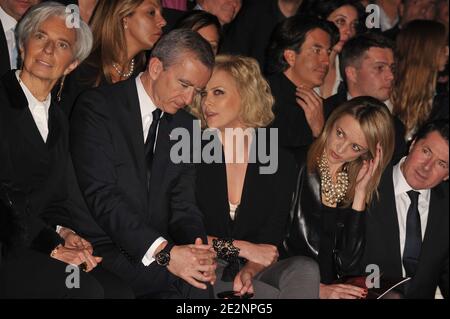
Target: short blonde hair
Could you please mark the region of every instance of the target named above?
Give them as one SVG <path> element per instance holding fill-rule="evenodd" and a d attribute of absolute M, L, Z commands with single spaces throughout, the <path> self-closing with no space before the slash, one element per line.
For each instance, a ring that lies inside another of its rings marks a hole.
<path fill-rule="evenodd" d="M 273 121 L 274 117 L 272 110 L 274 101 L 269 84 L 264 78 L 262 74 L 258 63 L 255 59 L 241 56 L 223 55 L 218 55 L 215 60 L 214 71 L 222 70 L 228 73 L 234 80 L 241 99 L 241 107 L 240 116 L 244 126 L 253 128 L 266 127 Z M 194 101 L 193 105 L 190 109 L 191 113 L 202 121 L 202 127 L 206 127 L 206 123 L 202 113 L 201 104 L 201 98 L 197 97 Z"/>
<path fill-rule="evenodd" d="M 377 149 L 377 145 L 379 142 L 382 149 L 382 157 L 378 166 L 372 178 L 369 182 L 366 200 L 366 204 L 370 204 L 377 192 L 378 185 L 385 169 L 391 160 L 393 155 L 395 143 L 395 134 L 393 118 L 389 110 L 383 103 L 372 97 L 358 97 L 344 103 L 333 111 L 327 121 L 321 134 L 314 142 L 309 149 L 307 157 L 307 165 L 309 173 L 318 173 L 318 167 L 317 162 L 323 153 L 328 139 L 331 134 L 334 134 L 333 129 L 335 122 L 347 114 L 353 117 L 359 124 L 367 142 L 368 146 L 368 153 L 351 162 L 345 164 L 344 168 L 347 172 L 349 177 L 349 187 L 345 198 L 343 202 L 343 207 L 348 207 L 352 204 L 355 192 L 356 179 L 365 159 L 374 159 Z"/>

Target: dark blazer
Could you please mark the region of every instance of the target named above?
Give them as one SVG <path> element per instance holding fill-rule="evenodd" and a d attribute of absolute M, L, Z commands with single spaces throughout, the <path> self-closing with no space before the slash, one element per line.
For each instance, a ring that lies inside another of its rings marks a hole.
<path fill-rule="evenodd" d="M 208 235 L 224 238 L 230 238 L 252 242 L 270 244 L 279 246 L 283 240 L 288 219 L 290 204 L 295 187 L 296 165 L 295 161 L 291 154 L 282 148 L 270 150 L 278 153 L 278 168 L 275 174 L 260 174 L 260 167 L 268 166 L 258 161 L 248 164 L 245 177 L 241 202 L 236 212 L 234 223 L 230 218 L 227 186 L 226 165 L 222 155 L 222 163 L 201 163 L 198 168 L 198 172 L 196 184 L 196 195 L 199 207 L 205 216 L 205 224 Z M 257 133 L 253 142 L 257 145 L 259 137 Z"/>
<path fill-rule="evenodd" d="M 48 225 L 66 225 L 68 220 L 66 201 L 68 197 L 66 175 L 69 154 L 68 149 L 68 124 L 63 112 L 52 103 L 49 110 L 49 135 L 45 144 L 34 121 L 25 96 L 16 78 L 14 71 L 10 71 L 1 78 L 0 85 L 0 163 L 0 180 L 1 180 L 22 191 L 28 196 L 30 210 L 33 215 L 32 222 L 29 226 L 28 236 L 37 249 L 48 253 L 62 241 L 53 228 Z"/>
<path fill-rule="evenodd" d="M 350 208 L 332 208 L 324 206 L 321 201 L 320 180 L 317 174 L 308 173 L 305 159 L 307 154 L 302 150 L 298 150 L 297 154 L 300 170 L 297 181 L 296 191 L 290 213 L 290 220 L 286 237 L 280 250 L 280 256 L 284 258 L 299 255 L 308 256 L 318 261 L 321 275 L 321 282 L 328 284 L 339 278 L 356 274 L 364 249 L 364 224 L 365 212 L 357 212 Z"/>
<path fill-rule="evenodd" d="M 404 138 L 405 134 L 405 127 L 398 117 L 394 116 L 393 115 L 395 134 L 395 147 L 393 157 L 393 162 L 396 163 L 406 154 L 407 150 L 407 146 Z M 342 104 L 347 101 L 347 95 L 348 93 L 344 86 L 341 86 L 337 94 L 331 96 L 324 101 L 324 109 L 330 110 L 330 113 L 335 109 Z"/>
<path fill-rule="evenodd" d="M 0 76 L 1 76 L 11 69 L 9 53 L 5 34 L 1 21 L 0 22 Z"/>
<path fill-rule="evenodd" d="M 82 94 L 76 104 L 71 119 L 71 149 L 73 161 L 80 188 L 90 211 L 90 216 L 81 212 L 73 217 L 78 231 L 92 242 L 94 246 L 102 244 L 115 244 L 130 261 L 140 262 L 152 243 L 161 236 L 178 244 L 193 243 L 196 237 L 206 238 L 202 216 L 196 205 L 194 192 L 195 170 L 193 164 L 174 164 L 169 157 L 170 148 L 178 141 L 171 141 L 169 135 L 173 128 L 183 127 L 192 133 L 193 118 L 182 109 L 172 116 L 165 114 L 160 121 L 152 169 L 149 196 L 147 191 L 146 166 L 142 121 L 135 78 L 109 86 L 105 86 L 90 90 Z"/>
<path fill-rule="evenodd" d="M 275 116 L 275 118 L 271 126 L 279 129 L 279 140 L 281 146 L 290 148 L 304 146 L 309 146 L 313 141 L 313 137 L 312 132 L 308 124 L 303 110 L 298 104 L 296 100 L 296 86 L 282 73 L 269 76 L 268 79 L 275 101 L 273 109 Z M 328 105 L 324 105 L 324 115 L 326 119 L 331 111 L 328 109 Z"/>
<path fill-rule="evenodd" d="M 411 281 L 406 294 L 406 298 L 434 298 L 436 289 L 439 285 L 444 297 L 448 299 L 449 284 L 449 191 L 447 182 L 444 182 L 431 190 L 429 213 L 426 230 L 423 242 L 416 275 Z M 394 193 L 393 176 L 393 167 L 391 166 L 386 169 L 379 186 L 380 197 L 368 210 L 366 218 L 366 247 L 363 262 L 362 272 L 367 264 L 375 264 L 379 266 L 382 273 L 389 278 L 402 278 L 402 264 L 400 248 L 399 229 Z"/>

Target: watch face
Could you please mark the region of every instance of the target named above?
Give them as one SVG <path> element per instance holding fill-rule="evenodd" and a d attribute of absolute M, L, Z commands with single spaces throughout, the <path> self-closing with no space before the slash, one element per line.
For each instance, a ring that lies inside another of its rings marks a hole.
<path fill-rule="evenodd" d="M 170 256 L 169 254 L 164 252 L 161 252 L 156 255 L 156 261 L 158 265 L 163 266 L 168 266 L 170 261 Z"/>

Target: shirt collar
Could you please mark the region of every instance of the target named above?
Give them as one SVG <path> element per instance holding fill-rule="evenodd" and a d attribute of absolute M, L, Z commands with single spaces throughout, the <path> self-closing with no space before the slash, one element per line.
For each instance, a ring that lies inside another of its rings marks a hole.
<path fill-rule="evenodd" d="M 413 189 L 408 183 L 405 178 L 401 169 L 401 167 L 405 161 L 407 157 L 403 157 L 399 162 L 398 164 L 393 167 L 393 176 L 394 190 L 395 196 L 405 193 Z M 430 190 L 426 189 L 427 190 L 414 190 L 420 193 L 422 195 L 427 196 Z"/>
<path fill-rule="evenodd" d="M 0 7 L 0 19 L 2 24 L 5 31 L 14 30 L 17 24 L 17 21 L 12 17 L 5 12 L 1 6 Z"/>
<path fill-rule="evenodd" d="M 43 105 L 46 111 L 47 115 L 48 115 L 49 110 L 51 102 L 51 95 L 50 93 L 44 101 L 40 101 L 34 97 L 34 96 L 28 88 L 23 82 L 20 78 L 19 75 L 21 71 L 17 70 L 15 73 L 17 79 L 26 97 L 28 103 L 29 109 L 33 112 L 36 106 L 39 105 Z"/>
<path fill-rule="evenodd" d="M 153 111 L 157 108 L 151 98 L 146 91 L 144 87 L 142 82 L 141 77 L 143 73 L 140 73 L 136 78 L 136 83 L 138 94 L 139 101 L 140 103 L 141 117 L 144 118 L 147 116 L 151 115 Z"/>

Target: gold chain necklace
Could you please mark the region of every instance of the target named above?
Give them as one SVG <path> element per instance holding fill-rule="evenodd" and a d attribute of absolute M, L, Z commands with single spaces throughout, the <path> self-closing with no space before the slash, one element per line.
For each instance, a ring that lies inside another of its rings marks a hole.
<path fill-rule="evenodd" d="M 337 174 L 337 183 L 333 185 L 325 150 L 322 155 L 318 160 L 318 165 L 321 181 L 321 192 L 326 203 L 328 203 L 334 206 L 338 204 L 345 198 L 347 191 L 349 182 L 348 175 L 346 171 L 342 171 Z"/>

